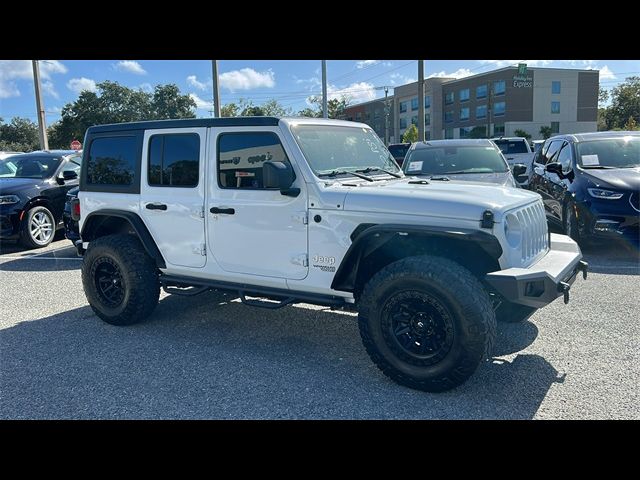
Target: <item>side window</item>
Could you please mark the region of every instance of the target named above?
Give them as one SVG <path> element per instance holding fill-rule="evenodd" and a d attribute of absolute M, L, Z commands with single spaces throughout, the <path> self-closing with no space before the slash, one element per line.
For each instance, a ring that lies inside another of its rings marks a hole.
<path fill-rule="evenodd" d="M 199 175 L 200 140 L 198 134 L 164 134 L 151 136 L 149 143 L 148 156 L 148 185 L 153 186 L 180 187 L 194 187 L 198 185 Z"/>
<path fill-rule="evenodd" d="M 290 163 L 277 134 L 270 132 L 244 132 L 242 133 L 223 133 L 218 136 L 217 155 L 217 164 L 219 187 L 224 188 L 249 189 L 264 189 L 262 179 L 262 166 L 265 161 L 276 161 Z"/>
<path fill-rule="evenodd" d="M 81 166 L 80 159 L 71 159 L 63 166 L 63 171 L 74 171 L 79 177 Z"/>
<path fill-rule="evenodd" d="M 562 171 L 567 174 L 571 169 L 571 148 L 569 143 L 565 143 L 558 155 L 556 161 L 562 165 Z"/>
<path fill-rule="evenodd" d="M 562 145 L 563 141 L 555 140 L 557 141 L 552 141 L 549 145 L 547 149 L 543 154 L 542 163 L 544 164 L 551 163 L 556 161 L 554 158 Z"/>
<path fill-rule="evenodd" d="M 128 186 L 133 184 L 135 176 L 135 171 L 137 147 L 137 140 L 135 136 L 115 136 L 113 137 L 100 137 L 96 138 L 91 142 L 90 149 L 87 159 L 87 172 L 86 177 L 88 185 L 111 185 Z"/>

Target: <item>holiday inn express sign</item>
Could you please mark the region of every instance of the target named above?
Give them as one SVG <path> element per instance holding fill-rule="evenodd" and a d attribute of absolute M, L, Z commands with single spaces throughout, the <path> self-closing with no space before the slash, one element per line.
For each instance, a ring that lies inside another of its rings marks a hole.
<path fill-rule="evenodd" d="M 526 64 L 518 64 L 518 70 L 517 74 L 513 76 L 513 88 L 531 88 L 533 85 L 533 78 L 528 72 Z"/>

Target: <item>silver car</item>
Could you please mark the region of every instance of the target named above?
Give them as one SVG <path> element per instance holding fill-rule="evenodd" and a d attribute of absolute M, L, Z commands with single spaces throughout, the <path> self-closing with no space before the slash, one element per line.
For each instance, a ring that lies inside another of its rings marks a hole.
<path fill-rule="evenodd" d="M 403 166 L 405 174 L 445 181 L 469 181 L 496 184 L 500 186 L 517 187 L 518 185 L 513 176 L 527 167 L 516 165 L 513 174 L 506 160 L 498 147 L 491 141 L 487 139 L 457 139 L 453 140 L 438 140 L 414 143 L 407 154 Z"/>

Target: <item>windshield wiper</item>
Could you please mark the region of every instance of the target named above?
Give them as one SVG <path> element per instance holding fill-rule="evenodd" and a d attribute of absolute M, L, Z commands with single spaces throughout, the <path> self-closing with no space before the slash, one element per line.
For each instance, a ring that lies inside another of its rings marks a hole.
<path fill-rule="evenodd" d="M 367 168 L 359 170 L 355 170 L 357 171 L 355 172 L 368 173 L 375 171 L 380 171 L 392 176 L 396 178 L 399 178 L 403 177 L 399 174 L 379 167 L 367 167 Z"/>
<path fill-rule="evenodd" d="M 365 175 L 358 173 L 354 171 L 340 170 L 334 170 L 329 172 L 323 173 L 319 173 L 318 176 L 323 177 L 335 177 L 339 175 L 346 174 L 354 175 L 355 176 L 361 178 L 370 182 L 374 182 L 374 179 Z"/>
<path fill-rule="evenodd" d="M 584 166 L 583 164 L 582 168 L 587 169 L 610 169 L 617 168 L 617 167 L 601 165 L 592 165 Z"/>

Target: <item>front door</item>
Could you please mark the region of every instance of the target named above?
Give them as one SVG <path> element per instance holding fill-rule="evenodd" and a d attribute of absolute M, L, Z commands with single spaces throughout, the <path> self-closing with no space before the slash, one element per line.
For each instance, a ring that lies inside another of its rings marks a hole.
<path fill-rule="evenodd" d="M 140 209 L 141 216 L 152 235 L 167 264 L 178 266 L 201 268 L 206 262 L 204 217 L 206 128 L 181 128 L 177 129 L 147 130 L 145 134 L 142 155 Z"/>
<path fill-rule="evenodd" d="M 292 163 L 276 128 L 256 127 L 211 129 L 210 142 L 211 156 L 206 214 L 208 218 L 208 254 L 213 256 L 223 270 L 236 273 L 290 279 L 304 279 L 308 273 L 307 250 L 306 189 L 299 170 L 294 185 L 302 190 L 297 197 L 285 196 L 278 190 L 264 189 L 262 182 L 262 164 L 267 161 Z"/>

